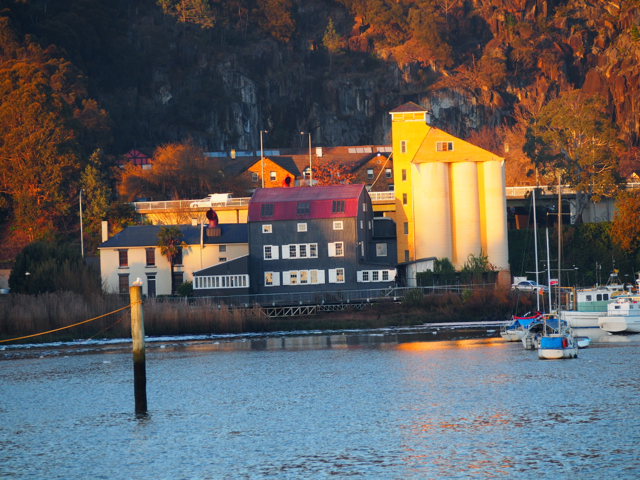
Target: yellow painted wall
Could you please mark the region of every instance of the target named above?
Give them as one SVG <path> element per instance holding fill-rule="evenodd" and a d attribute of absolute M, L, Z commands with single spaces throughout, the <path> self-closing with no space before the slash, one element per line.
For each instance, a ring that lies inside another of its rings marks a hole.
<path fill-rule="evenodd" d="M 283 187 L 282 183 L 288 174 L 291 179 L 291 185 L 293 187 L 296 177 L 293 173 L 289 172 L 270 160 L 269 158 L 265 157 L 264 160 L 264 175 L 265 179 L 264 188 Z M 252 177 L 252 173 L 258 173 L 258 182 L 251 182 L 256 188 L 261 187 L 262 170 L 263 170 L 261 159 L 259 160 L 249 168 L 242 176 L 248 176 L 250 181 Z M 276 172 L 276 181 L 271 180 L 271 172 Z"/>
<path fill-rule="evenodd" d="M 478 255 L 482 252 L 489 257 L 489 262 L 501 269 L 509 269 L 506 227 L 506 200 L 504 182 L 504 162 L 502 158 L 434 127 L 427 126 L 424 112 L 411 112 L 392 112 L 392 137 L 396 202 L 396 216 L 398 247 L 398 261 L 415 260 L 434 256 L 438 258 L 447 257 L 459 268 L 464 264 L 469 254 Z M 438 141 L 446 145 L 446 150 L 438 147 Z M 406 170 L 406 181 L 402 181 L 402 170 Z M 402 152 L 402 141 L 406 141 L 406 151 Z M 402 204 L 406 194 L 406 205 Z M 405 235 L 405 224 L 409 226 Z"/>

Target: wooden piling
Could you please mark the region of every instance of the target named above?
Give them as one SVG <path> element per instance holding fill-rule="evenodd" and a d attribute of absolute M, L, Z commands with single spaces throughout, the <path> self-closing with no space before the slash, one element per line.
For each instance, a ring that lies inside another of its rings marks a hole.
<path fill-rule="evenodd" d="M 131 329 L 133 345 L 134 380 L 135 414 L 147 414 L 146 383 L 145 348 L 145 338 L 144 323 L 142 303 L 142 287 L 134 285 L 130 287 L 131 319 Z"/>

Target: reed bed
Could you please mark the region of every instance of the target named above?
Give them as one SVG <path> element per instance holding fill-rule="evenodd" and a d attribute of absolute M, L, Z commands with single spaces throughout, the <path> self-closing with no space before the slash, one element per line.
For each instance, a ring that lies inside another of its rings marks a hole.
<path fill-rule="evenodd" d="M 505 320 L 517 310 L 527 310 L 536 299 L 526 295 L 517 296 L 507 288 L 478 288 L 458 294 L 451 293 L 424 295 L 418 291 L 409 291 L 401 305 L 390 303 L 375 303 L 361 311 L 328 312 L 312 316 L 279 318 L 267 318 L 257 304 L 250 308 L 230 308 L 225 305 L 210 304 L 205 298 L 190 301 L 158 298 L 144 300 L 145 335 L 154 336 L 216 334 L 326 329 L 374 328 L 454 321 Z M 35 295 L 12 294 L 0 296 L 0 341 L 54 330 L 107 314 L 127 306 L 130 298 L 125 295 L 92 295 L 88 297 L 72 292 L 60 292 Z M 41 343 L 93 338 L 131 338 L 129 308 L 90 322 L 67 329 L 18 341 L 12 343 Z"/>

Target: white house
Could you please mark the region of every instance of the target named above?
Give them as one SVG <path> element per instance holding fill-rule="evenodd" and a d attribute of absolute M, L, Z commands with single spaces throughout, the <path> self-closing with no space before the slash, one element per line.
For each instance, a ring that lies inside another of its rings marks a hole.
<path fill-rule="evenodd" d="M 125 294 L 129 292 L 129 286 L 139 278 L 143 283 L 143 293 L 150 297 L 158 295 L 169 295 L 171 291 L 171 268 L 168 259 L 160 253 L 158 233 L 163 226 L 159 225 L 130 226 L 99 245 L 102 281 L 106 291 Z M 188 245 L 181 249 L 174 269 L 175 287 L 192 280 L 194 271 L 217 265 L 248 254 L 248 245 L 247 224 L 221 224 L 215 229 L 209 229 L 202 225 L 191 226 L 183 225 L 177 226 L 183 234 L 182 240 Z"/>

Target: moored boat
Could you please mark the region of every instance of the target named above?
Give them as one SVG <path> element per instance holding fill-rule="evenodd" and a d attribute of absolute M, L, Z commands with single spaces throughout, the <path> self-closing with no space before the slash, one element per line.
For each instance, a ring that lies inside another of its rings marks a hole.
<path fill-rule="evenodd" d="M 578 346 L 572 334 L 562 333 L 544 336 L 540 340 L 540 344 L 538 350 L 539 359 L 554 359 L 577 358 L 578 354 Z"/>
<path fill-rule="evenodd" d="M 612 334 L 621 334 L 640 333 L 640 295 L 618 296 L 615 300 L 609 303 L 606 316 L 602 316 L 598 317 L 598 324 L 601 329 Z"/>
<path fill-rule="evenodd" d="M 509 325 L 501 328 L 500 334 L 503 339 L 510 342 L 516 342 L 521 340 L 531 323 L 542 318 L 542 313 L 537 311 L 532 313 L 528 312 L 523 316 L 512 316 L 512 323 Z"/>

